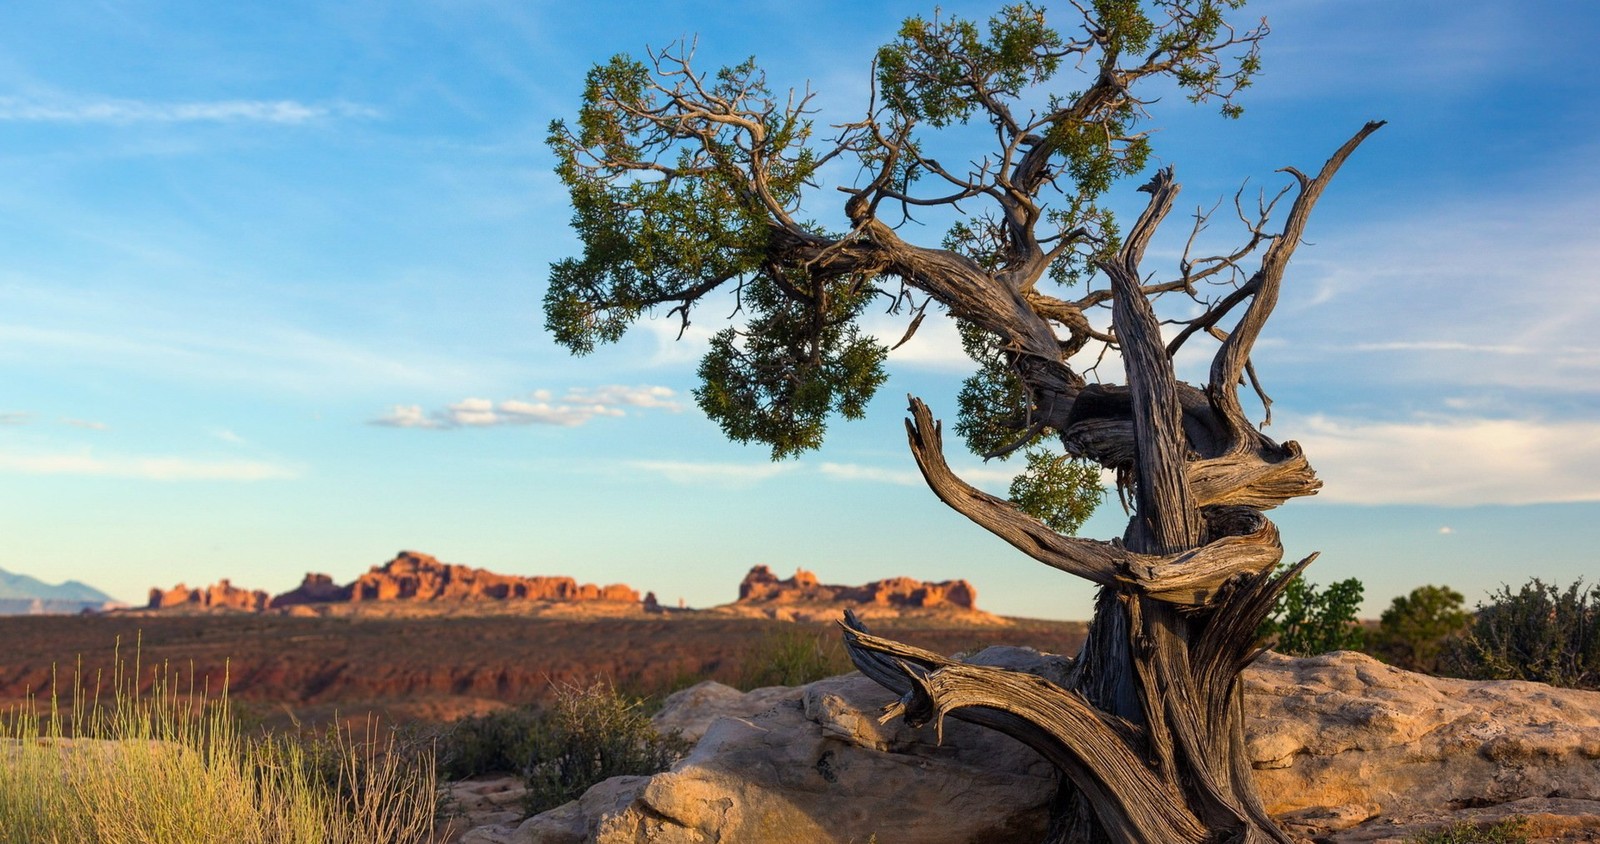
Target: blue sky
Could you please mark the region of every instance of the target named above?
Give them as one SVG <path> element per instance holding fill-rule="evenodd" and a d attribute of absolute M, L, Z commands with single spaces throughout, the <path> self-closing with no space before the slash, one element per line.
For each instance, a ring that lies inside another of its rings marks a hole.
<path fill-rule="evenodd" d="M 1022 557 L 939 504 L 914 475 L 900 425 L 907 392 L 951 418 L 963 363 L 949 331 L 930 324 L 892 358 L 892 374 L 864 422 L 836 423 L 820 453 L 774 465 L 763 449 L 727 443 L 688 394 L 711 315 L 677 344 L 667 323 L 641 325 L 618 345 L 575 360 L 547 339 L 539 306 L 549 264 L 577 249 L 543 136 L 550 119 L 573 115 L 590 63 L 697 34 L 702 69 L 757 56 L 775 88 L 812 86 L 827 122 L 854 119 L 865 100 L 868 59 L 904 17 L 933 9 L 910 3 L 618 3 L 579 17 L 568 2 L 237 3 L 13 0 L 0 13 L 0 568 L 53 581 L 78 578 L 133 602 L 150 586 L 221 579 L 282 592 L 311 570 L 346 580 L 406 548 L 501 571 L 625 583 L 700 606 L 729 601 L 750 565 L 813 569 L 827 582 L 968 577 L 990 611 L 1038 617 L 1086 618 L 1090 589 Z M 1236 123 L 1173 99 L 1155 108 L 1157 158 L 1176 167 L 1189 208 L 1273 180 L 1277 166 L 1312 168 L 1370 117 L 1391 121 L 1349 163 L 1319 207 L 1256 362 L 1275 400 L 1273 435 L 1301 441 L 1327 484 L 1322 494 L 1275 511 L 1290 557 L 1322 551 L 1311 580 L 1363 579 L 1371 615 L 1418 584 L 1449 583 L 1475 602 L 1496 586 L 1538 576 L 1563 584 L 1600 570 L 1600 94 L 1600 8 L 1585 0 L 1536 4 L 1298 0 L 1251 5 L 1275 30 L 1263 47 L 1265 69 Z M 971 478 L 1003 491 L 1006 467 L 953 459 Z M 1085 531 L 1109 538 L 1123 527 L 1113 503 Z M 946 1 L 944 12 L 985 18 L 990 6 Z M 877 316 L 873 326 L 893 339 L 903 327 Z M 1150 263 L 1175 257 L 1171 242 L 1153 249 Z"/>

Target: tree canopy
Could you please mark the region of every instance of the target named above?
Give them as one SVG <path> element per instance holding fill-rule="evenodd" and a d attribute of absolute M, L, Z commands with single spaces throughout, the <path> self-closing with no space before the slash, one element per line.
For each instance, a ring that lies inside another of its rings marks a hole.
<path fill-rule="evenodd" d="M 685 325 L 713 292 L 732 293 L 743 321 L 716 333 L 699 368 L 698 404 L 733 440 L 766 444 L 776 460 L 820 446 L 830 417 L 859 418 L 885 377 L 886 343 L 861 329 L 861 315 L 874 305 L 905 314 L 912 332 L 931 306 L 958 319 L 975 370 L 960 392 L 958 431 L 977 454 L 1000 458 L 1027 449 L 1013 500 L 1058 527 L 1075 528 L 1099 496 L 1098 473 L 1048 444 L 1063 422 L 1048 405 L 1052 396 L 1084 385 L 1069 360 L 1092 343 L 1116 345 L 1090 312 L 1109 308 L 1109 290 L 1084 287 L 1120 243 L 1119 225 L 1103 198 L 1115 181 L 1144 170 L 1151 150 L 1142 87 L 1166 84 L 1237 117 L 1235 97 L 1256 72 L 1265 23 L 1240 31 L 1222 16 L 1241 2 L 1100 2 L 1081 7 L 1065 28 L 1049 25 L 1043 7 L 1025 3 L 1004 7 L 985 23 L 942 15 L 908 20 L 875 58 L 873 97 L 861 117 L 818 127 L 809 90 L 776 95 L 753 59 L 705 74 L 692 67 L 693 45 L 680 43 L 636 59 L 621 55 L 589 71 L 577 120 L 553 122 L 548 139 L 573 202 L 583 253 L 553 265 L 545 301 L 548 327 L 558 341 L 580 355 L 619 338 L 639 318 L 663 314 Z M 959 209 L 939 242 L 917 246 L 900 239 L 901 224 L 934 207 Z M 1186 267 L 1182 277 L 1155 284 L 1152 291 L 1197 293 L 1195 283 L 1225 273 L 1230 255 Z M 964 161 L 943 163 L 934 155 L 951 134 L 970 140 L 976 126 L 986 141 Z"/>
<path fill-rule="evenodd" d="M 871 97 L 861 115 L 818 127 L 808 89 L 776 96 L 753 60 L 701 74 L 686 43 L 591 69 L 576 122 L 553 122 L 549 138 L 573 202 L 583 254 L 554 264 L 545 303 L 549 330 L 575 353 L 586 353 L 652 313 L 688 323 L 715 291 L 732 295 L 742 319 L 715 334 L 699 369 L 698 403 L 731 439 L 768 445 L 775 460 L 819 446 L 831 416 L 859 417 L 884 378 L 887 344 L 860 326 L 873 305 L 901 314 L 912 334 L 931 310 L 954 319 L 975 369 L 958 394 L 956 432 L 984 457 L 1028 456 L 1007 501 L 966 484 L 945 461 L 942 426 L 922 400 L 911 398 L 906 442 L 928 486 L 942 501 L 1034 560 L 1101 586 L 1087 641 L 1062 684 L 958 661 L 872 635 L 857 618 L 846 618 L 845 643 L 855 666 L 899 697 L 889 708 L 915 725 L 959 717 L 1004 731 L 1034 747 L 1065 775 L 1049 840 L 1144 842 L 1289 841 L 1261 806 L 1244 752 L 1240 673 L 1260 653 L 1260 625 L 1311 558 L 1279 570 L 1284 550 L 1267 511 L 1322 486 L 1297 443 L 1268 438 L 1245 412 L 1239 392 L 1252 388 L 1269 419 L 1271 403 L 1250 362 L 1314 207 L 1342 165 L 1381 121 L 1363 125 L 1312 174 L 1287 166 L 1282 189 L 1232 197 L 1241 243 L 1216 252 L 1198 246 L 1211 212 L 1198 212 L 1173 271 L 1146 270 L 1145 255 L 1181 190 L 1171 166 L 1148 174 L 1144 207 L 1129 224 L 1113 215 L 1108 192 L 1149 165 L 1152 104 L 1176 92 L 1237 117 L 1236 97 L 1257 72 L 1265 22 L 1241 29 L 1227 19 L 1243 0 L 1076 0 L 1062 27 L 1033 4 L 1008 5 L 984 23 L 943 16 L 909 19 L 873 60 Z M 1071 536 L 1098 499 L 1100 471 L 1110 471 L 1130 517 L 1122 538 L 1102 540 Z M 1205 383 L 1177 379 L 1177 354 L 1210 343 Z M 951 220 L 936 243 L 909 240 L 917 219 Z M 1102 361 L 1120 361 L 1121 381 L 1100 378 Z"/>

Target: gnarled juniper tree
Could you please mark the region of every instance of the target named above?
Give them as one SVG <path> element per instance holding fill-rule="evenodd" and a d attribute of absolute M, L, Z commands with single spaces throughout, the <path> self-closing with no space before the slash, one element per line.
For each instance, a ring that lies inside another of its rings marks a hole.
<path fill-rule="evenodd" d="M 1313 207 L 1343 162 L 1380 123 L 1363 126 L 1314 174 L 1285 167 L 1287 186 L 1250 204 L 1234 198 L 1244 242 L 1218 254 L 1196 255 L 1192 244 L 1166 276 L 1145 269 L 1142 258 L 1180 190 L 1170 167 L 1148 176 L 1144 211 L 1124 230 L 1106 207 L 1107 191 L 1147 169 L 1150 90 L 1165 85 L 1236 116 L 1235 94 L 1250 82 L 1266 25 L 1237 29 L 1224 16 L 1243 0 L 1083 0 L 1059 29 L 1033 4 L 1005 7 L 984 25 L 954 18 L 910 19 L 875 59 L 871 100 L 860 119 L 819 130 L 808 93 L 773 94 L 753 61 L 701 75 L 684 45 L 592 68 L 576 123 L 555 122 L 548 138 L 571 196 L 583 254 L 554 265 L 545 302 L 548 327 L 567 348 L 583 354 L 652 312 L 687 320 L 714 291 L 735 291 L 743 320 L 715 335 L 699 370 L 698 404 L 734 439 L 769 444 L 775 460 L 818 446 L 830 416 L 859 417 L 882 380 L 887 348 L 857 324 L 875 300 L 906 310 L 913 331 L 930 305 L 957 321 L 978 370 L 961 391 L 959 432 L 988 458 L 1026 451 L 1029 465 L 1007 501 L 965 484 L 945 463 L 940 425 L 916 398 L 906 423 L 912 455 L 937 497 L 1032 558 L 1101 587 L 1089 636 L 1066 685 L 948 659 L 874 636 L 853 620 L 844 633 L 855 665 L 901 698 L 889 708 L 918 724 L 953 716 L 993 727 L 1031 744 L 1065 774 L 1050 839 L 1130 842 L 1287 841 L 1260 805 L 1244 751 L 1239 673 L 1259 653 L 1256 631 L 1283 587 L 1310 559 L 1275 577 L 1283 548 L 1265 511 L 1321 485 L 1297 444 L 1266 438 L 1248 418 L 1238 394 L 1248 384 L 1267 406 L 1250 359 Z M 1113 472 L 1131 517 L 1123 538 L 1105 541 L 1070 536 L 1092 503 L 1099 466 Z M 939 244 L 909 243 L 899 223 L 939 207 L 955 220 Z M 1174 357 L 1199 343 L 1214 343 L 1206 384 L 1177 381 Z M 1124 384 L 1089 382 L 1081 372 L 1111 349 L 1124 365 Z M 981 142 L 958 159 L 941 153 L 950 136 Z M 839 214 L 834 229 L 813 221 L 821 213 Z"/>

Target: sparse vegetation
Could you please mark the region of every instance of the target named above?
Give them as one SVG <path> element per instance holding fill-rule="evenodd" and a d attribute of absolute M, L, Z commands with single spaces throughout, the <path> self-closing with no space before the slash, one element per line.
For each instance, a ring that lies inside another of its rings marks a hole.
<path fill-rule="evenodd" d="M 1485 604 L 1479 604 L 1470 632 L 1449 654 L 1447 668 L 1453 673 L 1472 679 L 1508 679 L 1529 680 L 1576 688 L 1600 688 L 1600 587 L 1584 588 L 1581 579 L 1564 590 L 1535 577 L 1515 592 L 1505 585 Z"/>
<path fill-rule="evenodd" d="M 526 809 L 535 814 L 575 799 L 596 783 L 615 776 L 651 774 L 664 771 L 687 752 L 690 744 L 677 735 L 661 735 L 641 708 L 642 701 L 620 695 L 610 683 L 599 681 L 586 686 L 568 685 L 559 690 L 555 704 L 534 733 L 535 754 L 523 772 L 528 788 Z"/>
<path fill-rule="evenodd" d="M 837 635 L 830 631 L 824 632 L 810 626 L 796 624 L 772 628 L 753 644 L 744 657 L 736 687 L 745 690 L 768 686 L 799 686 L 825 678 L 848 673 L 854 670 Z"/>
<path fill-rule="evenodd" d="M 73 685 L 68 715 L 52 692 L 46 714 L 29 705 L 6 713 L 4 765 L 0 765 L 0 841 L 40 844 L 371 844 L 421 844 L 431 836 L 436 799 L 434 767 L 392 750 L 392 743 L 359 740 L 345 732 L 333 731 L 320 764 L 298 741 L 246 736 L 230 713 L 226 694 L 214 699 L 181 684 L 177 672 L 161 666 L 150 689 L 141 693 L 137 659 L 132 673 L 113 677 L 110 703 L 100 701 L 99 689 Z"/>
<path fill-rule="evenodd" d="M 622 694 L 608 681 L 598 680 L 588 684 L 558 684 L 553 704 L 546 707 L 528 705 L 459 720 L 437 734 L 434 743 L 440 776 L 453 781 L 487 773 L 515 773 L 522 777 L 528 790 L 524 808 L 532 815 L 574 800 L 591 786 L 613 776 L 653 774 L 665 770 L 685 754 L 691 745 L 675 734 L 663 735 L 650 722 L 645 699 Z"/>
<path fill-rule="evenodd" d="M 1408 839 L 1409 844 L 1526 844 L 1528 840 L 1526 819 L 1519 817 L 1511 817 L 1492 824 L 1477 824 L 1469 822 L 1460 822 L 1443 829 L 1414 836 Z"/>
<path fill-rule="evenodd" d="M 1356 613 L 1362 599 L 1364 588 L 1359 579 L 1351 578 L 1336 582 L 1322 590 L 1302 577 L 1294 579 L 1281 594 L 1271 614 L 1262 624 L 1259 633 L 1261 638 L 1273 640 L 1273 648 L 1281 653 L 1296 656 L 1310 656 L 1338 650 L 1360 649 L 1364 641 L 1364 632 L 1359 624 Z"/>

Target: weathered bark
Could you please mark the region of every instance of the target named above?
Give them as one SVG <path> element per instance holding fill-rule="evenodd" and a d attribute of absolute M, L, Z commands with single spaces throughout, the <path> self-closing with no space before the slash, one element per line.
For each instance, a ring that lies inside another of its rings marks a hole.
<path fill-rule="evenodd" d="M 1256 631 L 1280 592 L 1311 558 L 1275 576 L 1283 552 L 1276 529 L 1263 512 L 1293 497 L 1314 494 L 1321 485 L 1296 443 L 1275 443 L 1252 427 L 1237 397 L 1256 340 L 1276 303 L 1284 273 L 1316 201 L 1343 162 L 1382 123 L 1370 123 L 1338 149 L 1314 178 L 1289 169 L 1299 188 L 1280 234 L 1274 235 L 1249 279 L 1194 322 L 1210 332 L 1236 306 L 1246 307 L 1214 356 L 1207 384 L 1200 390 L 1175 380 L 1173 356 L 1182 339 L 1165 344 L 1149 297 L 1165 288 L 1143 282 L 1141 257 L 1179 189 L 1167 170 L 1145 187 L 1152 199 L 1116 255 L 1100 266 L 1110 281 L 1113 329 L 1127 372 L 1126 388 L 1087 386 L 1064 364 L 1063 345 L 1024 294 L 956 255 L 906 247 L 889 229 L 864 218 L 858 258 L 872 252 L 880 270 L 913 278 L 954 313 L 1002 336 L 1033 402 L 1070 450 L 1114 470 L 1132 487 L 1132 514 L 1124 538 L 1107 542 L 1060 536 L 1010 505 L 959 480 L 944 461 L 940 427 L 922 401 L 912 398 L 907 426 L 910 449 L 929 486 L 942 501 L 1038 561 L 1101 585 L 1091 629 L 1066 687 L 993 668 L 966 665 L 870 635 L 855 618 L 847 618 L 845 638 L 851 658 L 863 672 L 900 696 L 885 715 L 938 726 L 947 715 L 993 727 L 1029 744 L 1060 768 L 1067 782 L 1051 834 L 1053 841 L 1174 842 L 1289 842 L 1260 805 L 1245 750 L 1239 673 L 1259 654 Z"/>

